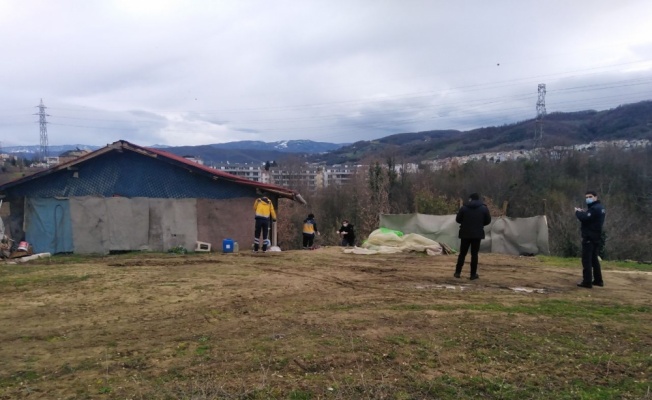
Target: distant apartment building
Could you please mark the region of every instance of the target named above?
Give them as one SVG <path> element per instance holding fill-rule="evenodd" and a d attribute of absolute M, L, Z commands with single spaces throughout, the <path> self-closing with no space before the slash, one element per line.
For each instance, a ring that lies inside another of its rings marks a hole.
<path fill-rule="evenodd" d="M 394 170 L 400 175 L 404 173 L 414 173 L 418 172 L 419 168 L 419 164 L 415 163 L 406 163 L 404 164 L 399 164 L 394 166 Z"/>
<path fill-rule="evenodd" d="M 228 163 L 214 166 L 215 168 L 228 173 L 249 179 L 257 182 L 266 183 L 287 187 L 314 190 L 322 189 L 327 187 L 344 185 L 353 180 L 356 174 L 361 172 L 366 174 L 368 166 L 357 164 L 339 164 L 328 166 L 316 164 L 310 164 L 282 167 L 274 166 L 268 169 L 263 165 L 232 164 Z M 398 174 L 409 173 L 416 173 L 419 169 L 419 164 L 412 163 L 394 165 L 395 170 Z"/>
<path fill-rule="evenodd" d="M 310 190 L 314 190 L 323 187 L 323 180 L 321 167 L 315 166 L 309 166 L 307 165 L 303 167 L 287 169 L 279 168 L 274 168 L 270 169 L 270 176 L 273 184 L 288 187 L 304 187 Z"/>
<path fill-rule="evenodd" d="M 326 187 L 336 185 L 341 185 L 346 183 L 350 181 L 353 177 L 357 170 L 361 166 L 357 165 L 334 165 L 332 166 L 323 168 L 323 186 L 321 187 Z"/>
<path fill-rule="evenodd" d="M 495 163 L 524 159 L 529 159 L 538 157 L 543 153 L 547 154 L 554 159 L 560 158 L 562 153 L 571 151 L 580 152 L 589 152 L 609 148 L 618 148 L 626 150 L 650 146 L 650 141 L 646 139 L 631 140 L 596 141 L 584 144 L 579 144 L 567 146 L 555 146 L 551 148 L 538 148 L 530 150 L 518 150 L 472 154 L 463 156 L 423 161 L 422 163 L 429 166 L 433 170 L 447 169 L 454 165 L 460 165 L 472 161 L 485 161 Z"/>
<path fill-rule="evenodd" d="M 249 179 L 253 181 L 264 183 L 271 183 L 269 180 L 269 174 L 265 170 L 263 166 L 256 165 L 238 164 L 217 164 L 214 168 L 234 175 L 243 177 Z"/>
<path fill-rule="evenodd" d="M 284 168 L 282 167 L 273 167 L 268 170 L 262 165 L 224 164 L 220 164 L 213 167 L 222 171 L 258 182 L 267 183 L 288 187 L 304 187 L 310 190 L 315 190 L 335 185 L 341 185 L 350 181 L 360 166 L 350 165 L 336 165 L 332 166 L 314 165 L 305 164 L 307 165 Z"/>

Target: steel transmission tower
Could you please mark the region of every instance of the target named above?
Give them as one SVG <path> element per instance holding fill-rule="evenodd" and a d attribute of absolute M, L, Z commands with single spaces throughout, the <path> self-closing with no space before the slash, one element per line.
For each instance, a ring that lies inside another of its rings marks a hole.
<path fill-rule="evenodd" d="M 545 84 L 538 84 L 538 98 L 536 106 L 537 115 L 536 120 L 535 126 L 534 143 L 534 148 L 541 146 L 543 138 L 543 121 L 546 114 L 545 102 L 546 86 Z"/>
<path fill-rule="evenodd" d="M 33 114 L 39 116 L 40 132 L 40 147 L 39 158 L 43 163 L 47 163 L 48 151 L 48 142 L 47 125 L 46 116 L 50 116 L 44 112 L 46 108 L 43 103 L 42 98 L 39 106 L 37 106 L 39 110 L 39 114 Z"/>

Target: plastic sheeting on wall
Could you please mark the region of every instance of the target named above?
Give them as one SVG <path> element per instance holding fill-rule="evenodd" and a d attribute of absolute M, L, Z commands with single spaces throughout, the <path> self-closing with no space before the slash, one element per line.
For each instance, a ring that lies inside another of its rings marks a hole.
<path fill-rule="evenodd" d="M 105 197 L 83 196 L 64 199 L 42 198 L 29 199 L 25 201 L 25 218 L 20 220 L 20 226 L 24 225 L 26 238 L 33 246 L 35 252 L 74 252 L 80 254 L 106 254 L 112 251 L 165 251 L 179 246 L 191 251 L 199 240 L 212 243 L 216 249 L 225 237 L 239 239 L 243 245 L 253 238 L 253 214 L 251 210 L 252 198 L 230 199 L 180 199 Z"/>
<path fill-rule="evenodd" d="M 523 254 L 549 254 L 548 233 L 547 219 L 544 215 L 526 218 L 492 217 L 492 222 L 485 227 L 485 238 L 481 243 L 480 251 L 518 255 Z M 455 220 L 455 215 L 400 214 L 399 214 L 381 214 L 380 219 L 380 227 L 399 230 L 405 233 L 416 233 L 438 242 L 446 244 L 458 250 L 461 242 L 458 237 L 459 225 Z"/>
<path fill-rule="evenodd" d="M 196 199 L 161 199 L 113 197 L 109 198 L 97 197 L 76 197 L 70 199 L 70 212 L 72 221 L 75 253 L 107 253 L 111 251 L 145 250 L 164 251 L 179 246 L 189 249 L 194 248 L 197 238 Z"/>
<path fill-rule="evenodd" d="M 29 198 L 25 200 L 25 240 L 31 244 L 35 253 L 52 253 L 50 254 L 73 252 L 74 248 L 73 243 L 72 226 L 70 216 L 70 207 L 68 199 L 44 198 Z"/>

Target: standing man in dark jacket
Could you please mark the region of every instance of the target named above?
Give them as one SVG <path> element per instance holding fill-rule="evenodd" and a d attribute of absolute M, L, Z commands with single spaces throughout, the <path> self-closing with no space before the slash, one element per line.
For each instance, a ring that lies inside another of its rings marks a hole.
<path fill-rule="evenodd" d="M 491 222 L 491 217 L 487 206 L 481 201 L 479 193 L 474 193 L 469 196 L 469 202 L 461 207 L 458 212 L 456 218 L 456 222 L 460 224 L 459 237 L 461 241 L 460 251 L 454 275 L 456 278 L 460 278 L 462 270 L 469 247 L 471 248 L 471 270 L 470 279 L 473 280 L 480 278 L 477 273 L 478 263 L 478 254 L 481 240 L 485 238 L 484 227 Z"/>
<path fill-rule="evenodd" d="M 606 213 L 595 191 L 587 191 L 585 195 L 585 201 L 588 206 L 587 210 L 575 207 L 575 214 L 581 223 L 582 251 L 583 281 L 577 284 L 578 287 L 591 288 L 594 286 L 604 286 L 598 254 L 602 243 L 602 231 Z"/>

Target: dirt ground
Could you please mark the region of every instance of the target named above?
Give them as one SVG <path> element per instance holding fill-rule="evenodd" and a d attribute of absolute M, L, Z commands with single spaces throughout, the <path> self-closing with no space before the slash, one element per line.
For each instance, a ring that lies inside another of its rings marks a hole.
<path fill-rule="evenodd" d="M 261 255 L 243 252 L 236 254 L 132 254 L 95 257 L 60 256 L 16 265 L 0 265 L 0 399 L 268 399 L 354 399 L 565 398 L 572 399 L 651 398 L 652 354 L 652 273 L 605 263 L 605 288 L 581 289 L 575 286 L 581 275 L 580 265 L 557 265 L 550 259 L 489 254 L 480 254 L 480 280 L 468 281 L 468 263 L 460 280 L 452 276 L 456 256 L 428 256 L 423 254 L 367 255 L 343 254 L 339 247 L 305 251 L 291 251 Z"/>

